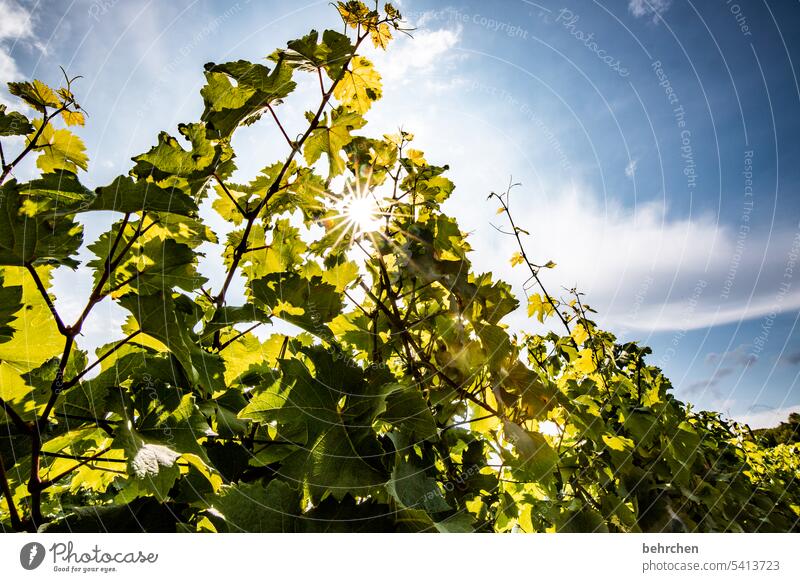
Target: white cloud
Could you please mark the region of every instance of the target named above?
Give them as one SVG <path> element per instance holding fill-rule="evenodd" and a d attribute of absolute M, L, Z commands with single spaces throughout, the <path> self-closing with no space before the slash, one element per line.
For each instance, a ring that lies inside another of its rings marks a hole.
<path fill-rule="evenodd" d="M 755 412 L 750 412 L 734 416 L 736 421 L 747 424 L 753 429 L 777 427 L 781 422 L 785 422 L 791 413 L 800 413 L 800 405 L 796 405 L 782 408 L 777 408 Z"/>
<path fill-rule="evenodd" d="M 376 66 L 383 78 L 385 85 L 397 86 L 411 83 L 411 77 L 425 76 L 429 88 L 440 88 L 450 86 L 455 78 L 454 66 L 464 55 L 452 51 L 460 41 L 462 29 L 460 25 L 452 29 L 444 28 L 437 30 L 419 30 L 413 33 L 413 38 L 399 36 L 389 50 L 376 52 L 372 55 Z"/>
<path fill-rule="evenodd" d="M 29 38 L 33 36 L 33 28 L 30 13 L 23 7 L 17 3 L 11 0 L 0 0 L 0 13 L 3 17 L 0 21 L 0 40 L 25 38 Z"/>
<path fill-rule="evenodd" d="M 11 0 L 0 0 L 0 38 L 0 82 L 4 87 L 6 82 L 18 79 L 20 75 L 17 66 L 4 41 L 14 41 L 33 37 L 33 27 L 30 13 L 20 5 Z M 0 104 L 5 102 L 0 96 Z"/>
<path fill-rule="evenodd" d="M 654 22 L 670 8 L 671 4 L 671 0 L 629 0 L 628 8 L 631 14 L 637 18 L 652 16 Z"/>
<path fill-rule="evenodd" d="M 443 95 L 420 82 L 420 71 L 408 69 L 406 78 L 413 86 L 413 94 L 393 81 L 385 81 L 385 96 L 368 115 L 367 134 L 394 131 L 400 125 L 417 135 L 415 146 L 423 150 L 432 163 L 451 165 L 450 176 L 458 188 L 445 208 L 460 221 L 463 230 L 471 233 L 475 269 L 492 272 L 515 285 L 520 297 L 526 274 L 508 263 L 517 243 L 492 229 L 489 221 L 501 225 L 486 197 L 489 191 L 502 189 L 510 174 L 523 183 L 513 194 L 516 221 L 533 234 L 525 243 L 537 262 L 555 261 L 557 268 L 542 274 L 552 294 L 577 285 L 598 312 L 598 320 L 623 337 L 634 334 L 639 340 L 652 332 L 696 329 L 765 316 L 771 313 L 800 308 L 800 289 L 776 298 L 787 250 L 793 247 L 790 233 L 773 232 L 771 237 L 751 235 L 737 261 L 728 294 L 720 297 L 736 254 L 736 229 L 720 224 L 712 213 L 673 217 L 663 202 L 640 203 L 631 208 L 616 197 L 603 198 L 581 180 L 581 171 L 539 161 L 551 159 L 552 146 L 543 132 L 526 121 L 512 102 L 492 109 L 480 109 L 481 93 L 472 94 L 453 88 Z M 530 327 L 522 309 L 511 318 L 514 325 Z M 560 139 L 566 130 L 559 127 L 554 130 Z"/>
<path fill-rule="evenodd" d="M 19 73 L 15 62 L 2 45 L 0 45 L 0 82 L 4 83 L 19 78 Z"/>
<path fill-rule="evenodd" d="M 633 179 L 635 175 L 638 163 L 638 160 L 635 159 L 631 159 L 625 168 L 624 172 L 627 177 Z"/>

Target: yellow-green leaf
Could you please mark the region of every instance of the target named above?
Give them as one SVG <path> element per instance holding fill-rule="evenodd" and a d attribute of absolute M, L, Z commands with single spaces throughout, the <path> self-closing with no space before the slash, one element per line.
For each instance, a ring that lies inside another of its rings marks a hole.
<path fill-rule="evenodd" d="M 58 170 L 67 170 L 74 173 L 80 168 L 85 171 L 88 167 L 88 157 L 85 153 L 86 149 L 81 139 L 68 130 L 64 129 L 54 130 L 52 126 L 48 123 L 36 141 L 36 147 L 41 153 L 36 162 L 37 166 L 45 173 L 54 172 Z M 41 125 L 43 120 L 34 120 L 33 125 L 37 131 Z M 33 139 L 35 132 L 28 136 L 29 144 Z"/>
<path fill-rule="evenodd" d="M 347 71 L 334 89 L 334 96 L 349 110 L 362 114 L 369 110 L 373 102 L 381 98 L 382 94 L 381 81 L 381 76 L 374 68 L 371 62 L 364 57 L 356 56 L 351 61 Z"/>

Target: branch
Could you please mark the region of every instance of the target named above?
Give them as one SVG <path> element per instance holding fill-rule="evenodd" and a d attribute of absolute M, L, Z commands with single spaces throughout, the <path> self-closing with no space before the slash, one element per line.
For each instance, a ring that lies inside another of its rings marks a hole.
<path fill-rule="evenodd" d="M 577 304 L 577 308 L 583 321 L 583 327 L 585 328 L 591 343 L 591 351 L 594 364 L 603 381 L 605 389 L 607 395 L 610 395 L 609 381 L 606 375 L 605 369 L 601 367 L 596 351 L 596 343 L 591 328 L 591 326 L 587 325 L 586 312 L 580 299 L 580 294 L 576 291 L 574 294 Z M 605 346 L 601 341 L 601 346 L 603 354 L 604 361 L 606 357 Z"/>
<path fill-rule="evenodd" d="M 47 291 L 34 266 L 29 261 L 24 265 L 31 275 L 41 295 L 44 299 L 47 305 L 47 306 L 54 318 L 59 332 L 63 335 L 67 335 L 67 330 L 52 301 Z"/>
<path fill-rule="evenodd" d="M 51 393 L 47 403 L 35 430 L 40 431 L 42 426 L 46 424 L 47 419 L 55 404 L 58 397 L 65 388 L 63 377 L 74 341 L 74 335 L 70 334 L 65 337 L 65 345 L 63 353 L 61 357 L 56 375 L 51 385 Z"/>
<path fill-rule="evenodd" d="M 94 362 L 83 370 L 63 386 L 65 390 L 75 385 L 81 378 L 123 346 L 129 342 L 141 332 L 141 330 L 137 330 L 118 342 L 104 353 Z"/>
<path fill-rule="evenodd" d="M 16 531 L 23 531 L 23 527 L 16 507 L 13 500 L 13 496 L 6 474 L 2 458 L 0 455 L 0 487 L 7 503 L 12 528 Z"/>
<path fill-rule="evenodd" d="M 122 233 L 127 224 L 130 214 L 126 213 L 123 223 L 106 260 L 104 270 L 100 278 L 94 288 L 83 311 L 76 322 L 70 328 L 75 336 L 79 333 L 83 324 L 93 308 L 98 303 L 113 291 L 111 290 L 104 292 L 103 288 L 108 281 L 112 272 L 120 265 L 127 253 L 136 241 L 157 224 L 154 220 L 147 227 L 142 228 L 145 217 L 144 213 L 140 220 L 136 231 L 129 241 L 127 241 L 117 256 L 113 258 L 115 252 L 120 242 Z M 129 283 L 135 276 L 123 282 L 123 285 Z"/>
<path fill-rule="evenodd" d="M 319 80 L 319 84 L 322 96 L 323 95 L 324 96 L 326 92 L 325 88 L 324 90 L 324 85 L 322 76 L 322 72 L 320 67 L 318 67 L 317 70 Z"/>
<path fill-rule="evenodd" d="M 66 459 L 79 461 L 83 460 L 90 461 L 94 461 L 112 463 L 127 463 L 127 459 L 107 458 L 101 458 L 94 456 L 77 455 L 54 452 L 50 452 L 42 451 L 41 455 L 46 457 Z"/>
<path fill-rule="evenodd" d="M 365 283 L 361 282 L 361 286 L 370 297 L 383 312 L 401 335 L 405 336 L 419 359 L 420 363 L 435 373 L 451 388 L 463 397 L 499 418 L 503 418 L 502 414 L 464 389 L 425 357 L 424 352 L 405 328 L 401 321 L 396 321 L 393 312 L 382 302 L 376 297 Z"/>
<path fill-rule="evenodd" d="M 515 224 L 509 208 L 509 203 L 503 197 L 492 192 L 489 197 L 496 197 L 500 202 L 512 228 L 512 233 L 516 240 L 522 256 L 531 273 L 531 276 L 536 282 L 542 290 L 548 303 L 549 303 L 565 327 L 568 335 L 571 333 L 569 326 L 563 315 L 559 310 L 550 294 L 546 290 L 539 277 L 537 270 L 533 268 L 533 264 L 528 258 L 523 244 L 519 234 L 520 231 Z M 511 189 L 520 184 L 514 184 L 510 182 L 505 194 L 506 198 L 509 198 Z"/>
<path fill-rule="evenodd" d="M 241 215 L 246 215 L 246 213 L 242 207 L 240 206 L 238 202 L 233 196 L 227 187 L 217 173 L 214 173 L 213 176 L 219 184 L 224 192 L 235 206 Z"/>
<path fill-rule="evenodd" d="M 486 415 L 470 419 L 463 421 L 457 422 L 446 426 L 441 429 L 441 432 L 445 432 L 445 431 L 462 425 L 480 421 L 495 417 L 495 414 L 488 414 Z"/>
<path fill-rule="evenodd" d="M 147 267 L 141 271 L 137 271 L 125 279 L 118 283 L 108 288 L 108 289 L 103 295 L 103 297 L 114 294 L 115 292 L 129 284 L 144 274 L 147 271 Z"/>
<path fill-rule="evenodd" d="M 40 483 L 40 490 L 43 490 L 51 486 L 58 481 L 84 465 L 92 461 L 101 460 L 100 457 L 111 449 L 111 447 L 105 447 L 92 456 L 84 457 L 75 465 L 52 478 L 45 480 Z"/>
<path fill-rule="evenodd" d="M 239 333 L 235 336 L 226 341 L 220 345 L 218 351 L 221 351 L 240 338 L 260 326 L 263 322 L 258 322 L 253 325 L 247 329 Z"/>
<path fill-rule="evenodd" d="M 254 223 L 261 211 L 269 202 L 274 195 L 283 189 L 280 185 L 295 156 L 316 127 L 332 95 L 335 88 L 344 76 L 349 62 L 355 55 L 358 48 L 367 35 L 359 36 L 351 54 L 347 57 L 339 74 L 330 87 L 323 95 L 322 101 L 318 109 L 305 132 L 296 143 L 292 144 L 292 150 L 261 201 L 254 210 L 246 214 L 247 219 L 241 240 L 234 249 L 231 264 L 222 287 L 215 299 L 216 308 L 221 308 L 225 303 L 225 298 L 235 272 L 247 247 L 248 239 Z M 219 346 L 219 332 L 215 334 L 214 344 Z"/>
<path fill-rule="evenodd" d="M 292 142 L 278 118 L 274 110 L 270 104 L 268 104 L 267 108 L 272 115 L 272 116 L 290 148 L 294 149 L 298 146 Z"/>
<path fill-rule="evenodd" d="M 2 174 L 0 174 L 0 184 L 4 183 L 6 178 L 16 165 L 20 163 L 25 156 L 37 147 L 36 143 L 47 125 L 49 124 L 49 121 L 67 109 L 69 104 L 65 104 L 53 113 L 48 115 L 45 107 L 42 123 L 36 132 L 34 136 L 28 143 L 18 156 L 14 160 L 8 164 L 3 163 Z"/>
<path fill-rule="evenodd" d="M 93 423 L 103 430 L 110 436 L 114 437 L 114 430 L 112 425 L 115 421 L 93 417 L 88 417 L 59 412 L 53 412 L 53 416 L 68 419 L 70 419 Z"/>

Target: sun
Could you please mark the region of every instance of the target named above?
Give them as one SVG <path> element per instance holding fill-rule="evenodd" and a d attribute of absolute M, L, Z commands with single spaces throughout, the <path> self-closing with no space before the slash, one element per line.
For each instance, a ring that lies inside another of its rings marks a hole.
<path fill-rule="evenodd" d="M 337 232 L 338 236 L 333 244 L 336 246 L 344 240 L 348 240 L 348 244 L 358 244 L 361 235 L 367 235 L 370 240 L 374 239 L 373 235 L 384 236 L 381 231 L 387 224 L 393 214 L 392 199 L 379 188 L 371 187 L 369 179 L 359 184 L 345 182 L 344 191 L 340 194 L 328 193 L 331 208 L 331 212 L 323 221 L 330 234 Z"/>
<path fill-rule="evenodd" d="M 341 213 L 345 221 L 349 223 L 356 232 L 363 233 L 373 232 L 377 230 L 381 227 L 381 210 L 376 200 L 368 193 L 361 195 L 354 192 L 344 197 L 342 201 L 342 209 Z"/>

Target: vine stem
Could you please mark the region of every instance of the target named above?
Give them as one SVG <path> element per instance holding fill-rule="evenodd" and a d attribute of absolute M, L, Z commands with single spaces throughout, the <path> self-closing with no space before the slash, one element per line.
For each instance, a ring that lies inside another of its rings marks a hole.
<path fill-rule="evenodd" d="M 141 330 L 136 330 L 110 348 L 99 357 L 90 365 L 85 368 L 79 373 L 64 385 L 64 389 L 67 389 L 75 385 L 84 376 L 102 362 L 141 333 Z"/>
<path fill-rule="evenodd" d="M 58 481 L 81 467 L 93 461 L 102 460 L 98 458 L 100 457 L 111 449 L 110 445 L 109 447 L 105 447 L 93 455 L 84 457 L 75 465 L 65 470 L 53 477 L 41 482 L 40 487 L 43 490 L 51 486 Z"/>
<path fill-rule="evenodd" d="M 13 497 L 4 467 L 2 456 L 0 456 L 0 487 L 4 496 L 6 499 L 12 527 L 15 531 L 21 531 L 24 529 L 16 507 L 13 501 Z"/>
<path fill-rule="evenodd" d="M 64 336 L 66 333 L 66 328 L 53 303 L 45 287 L 34 266 L 29 262 L 25 263 L 25 267 L 32 277 L 37 288 L 44 300 L 56 323 L 58 331 Z"/>
<path fill-rule="evenodd" d="M 280 121 L 277 116 L 274 110 L 270 104 L 268 104 L 267 107 L 268 110 L 271 114 L 273 118 L 284 137 L 286 141 L 290 148 L 295 149 L 297 146 L 292 142 Z"/>
<path fill-rule="evenodd" d="M 559 310 L 555 302 L 551 296 L 547 291 L 538 275 L 538 269 L 534 268 L 533 263 L 529 260 L 519 234 L 520 230 L 516 225 L 511 214 L 508 200 L 511 191 L 513 187 L 519 185 L 510 182 L 505 194 L 507 200 L 504 200 L 502 196 L 492 192 L 489 197 L 495 197 L 499 200 L 508 219 L 512 230 L 511 234 L 515 237 L 521 254 L 526 265 L 529 269 L 532 277 L 536 282 L 544 294 L 546 299 L 566 329 L 569 335 L 571 330 L 566 319 Z"/>
<path fill-rule="evenodd" d="M 361 282 L 361 287 L 378 307 L 386 314 L 389 320 L 400 333 L 405 336 L 421 364 L 428 368 L 432 371 L 451 388 L 463 397 L 468 400 L 499 418 L 503 418 L 502 414 L 464 389 L 425 357 L 425 352 L 408 332 L 402 322 L 395 319 L 395 315 L 371 290 L 365 283 Z"/>
<path fill-rule="evenodd" d="M 52 114 L 48 114 L 45 106 L 42 121 L 42 122 L 33 137 L 26 146 L 14 160 L 7 164 L 3 160 L 2 171 L 0 175 L 0 184 L 3 184 L 8 176 L 15 166 L 19 164 L 30 152 L 39 147 L 36 143 L 44 130 L 51 120 L 64 111 L 73 103 L 70 101 L 54 111 Z"/>
<path fill-rule="evenodd" d="M 214 173 L 213 176 L 216 180 L 224 192 L 234 205 L 241 215 L 245 215 L 246 213 L 244 209 L 240 205 L 236 199 L 233 196 L 221 178 L 217 173 Z"/>
<path fill-rule="evenodd" d="M 361 43 L 367 36 L 366 34 L 358 36 L 352 52 L 344 63 L 340 72 L 328 90 L 323 93 L 321 103 L 306 130 L 296 143 L 290 142 L 292 149 L 285 162 L 267 191 L 264 197 L 253 210 L 242 214 L 246 221 L 242 237 L 233 252 L 232 260 L 221 289 L 215 298 L 214 303 L 218 309 L 224 306 L 226 295 L 240 262 L 248 247 L 248 240 L 255 222 L 261 212 L 275 194 L 281 190 L 281 182 L 292 163 L 297 152 L 301 150 L 303 145 L 310 135 L 316 129 L 335 88 L 344 76 L 350 61 L 355 55 Z M 216 332 L 214 340 L 215 347 L 219 350 L 219 332 Z"/>
<path fill-rule="evenodd" d="M 153 222 L 143 229 L 146 213 L 142 212 L 136 232 L 117 255 L 117 252 L 130 219 L 131 213 L 125 213 L 104 264 L 103 272 L 93 289 L 82 312 L 74 324 L 70 326 L 64 326 L 63 321 L 58 314 L 33 266 L 26 265 L 37 286 L 47 301 L 60 332 L 66 340 L 55 377 L 51 385 L 50 395 L 43 411 L 29 432 L 31 439 L 31 469 L 27 487 L 31 497 L 30 501 L 31 523 L 35 530 L 44 521 L 41 509 L 41 495 L 43 490 L 62 476 L 43 482 L 40 475 L 42 444 L 42 434 L 59 396 L 65 389 L 73 385 L 88 372 L 88 367 L 69 383 L 64 383 L 64 375 L 74 344 L 75 337 L 80 333 L 84 322 L 95 305 L 106 296 L 103 289 L 111 274 L 119 265 L 135 242 L 157 223 Z M 112 349 L 111 353 L 132 339 L 131 335 Z M 107 352 L 89 368 L 92 368 L 111 354 Z"/>

